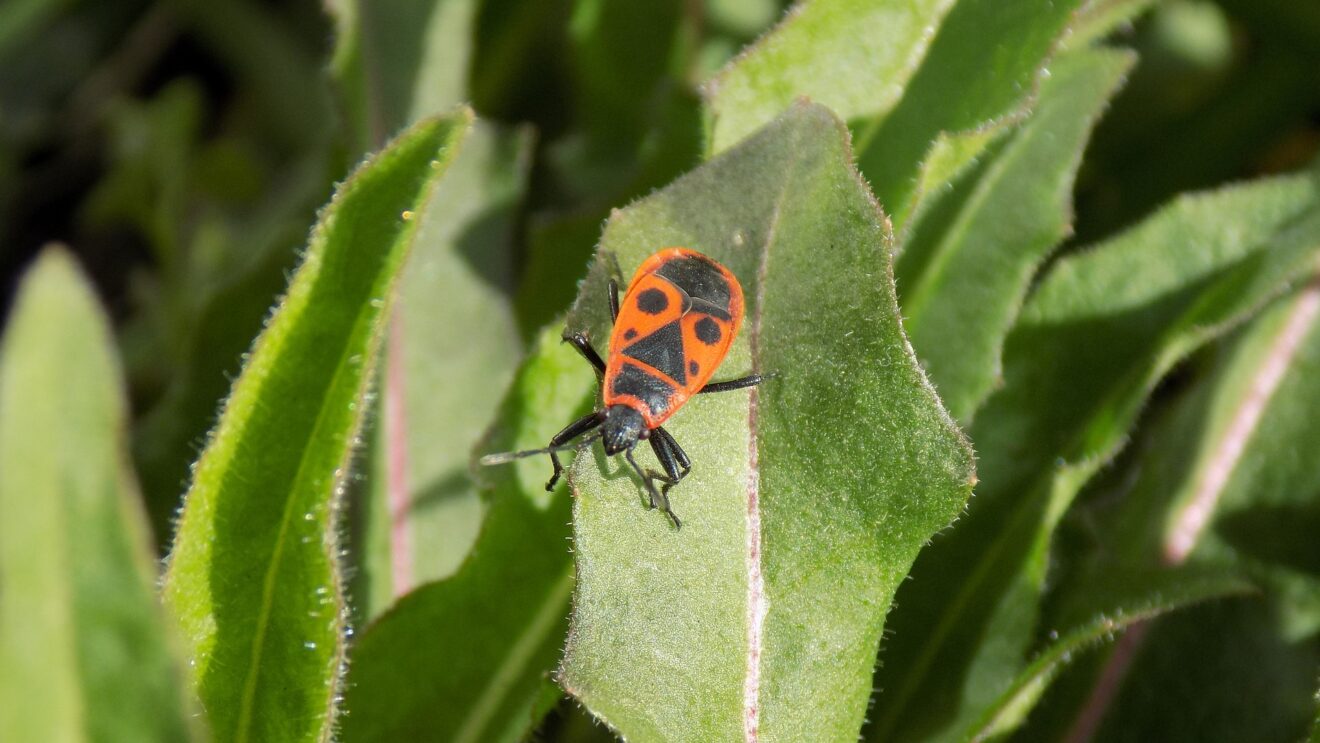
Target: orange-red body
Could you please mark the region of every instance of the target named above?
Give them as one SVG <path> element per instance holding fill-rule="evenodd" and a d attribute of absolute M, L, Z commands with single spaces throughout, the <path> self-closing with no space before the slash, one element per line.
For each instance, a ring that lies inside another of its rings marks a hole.
<path fill-rule="evenodd" d="M 622 405 L 638 410 L 649 430 L 658 427 L 706 384 L 728 352 L 740 328 L 744 312 L 744 297 L 737 279 L 725 267 L 696 251 L 677 246 L 659 251 L 644 262 L 635 274 L 620 305 L 610 340 L 607 366 L 604 376 L 603 402 L 606 407 Z"/>

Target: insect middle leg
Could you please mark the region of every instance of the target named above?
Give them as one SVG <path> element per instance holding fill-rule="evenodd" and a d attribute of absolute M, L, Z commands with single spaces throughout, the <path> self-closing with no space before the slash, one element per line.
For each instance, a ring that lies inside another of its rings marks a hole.
<path fill-rule="evenodd" d="M 758 374 L 753 374 L 741 378 L 720 382 L 714 382 L 706 384 L 702 389 L 698 391 L 699 394 L 729 391 L 747 388 L 758 385 L 763 381 L 763 376 Z"/>
<path fill-rule="evenodd" d="M 548 447 L 555 447 L 562 446 L 577 437 L 601 425 L 605 418 L 596 410 L 571 423 L 552 438 Z M 553 473 L 546 485 L 546 490 L 551 491 L 561 476 L 564 468 L 556 451 L 548 451 L 553 467 Z"/>
<path fill-rule="evenodd" d="M 563 340 L 573 345 L 578 352 L 590 363 L 599 375 L 603 375 L 607 366 L 591 344 L 585 332 L 579 332 L 564 335 Z"/>

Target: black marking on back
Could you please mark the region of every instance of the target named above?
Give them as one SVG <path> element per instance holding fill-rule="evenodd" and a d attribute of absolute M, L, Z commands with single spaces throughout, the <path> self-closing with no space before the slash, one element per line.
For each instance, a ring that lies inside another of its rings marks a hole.
<path fill-rule="evenodd" d="M 716 264 L 708 258 L 695 256 L 685 256 L 669 260 L 657 269 L 656 274 L 670 281 L 695 300 L 702 300 L 719 309 L 719 315 L 727 315 L 732 294 L 729 284 Z"/>
<path fill-rule="evenodd" d="M 659 289 L 653 288 L 648 288 L 639 293 L 636 300 L 636 305 L 639 310 L 648 315 L 658 315 L 665 311 L 669 305 L 669 300 L 665 293 Z"/>
<path fill-rule="evenodd" d="M 722 334 L 720 327 L 711 317 L 702 317 L 695 325 L 695 333 L 699 341 L 709 346 L 715 345 L 720 341 Z"/>
<path fill-rule="evenodd" d="M 688 369 L 689 373 L 693 376 L 697 376 L 700 368 L 698 362 L 694 360 L 690 360 L 688 365 Z"/>
<path fill-rule="evenodd" d="M 629 328 L 624 332 L 623 337 L 626 340 L 631 340 L 637 337 L 638 333 L 636 329 Z"/>
<path fill-rule="evenodd" d="M 635 365 L 624 363 L 611 383 L 611 392 L 616 395 L 630 395 L 639 399 L 650 409 L 652 416 L 658 417 L 664 415 L 669 410 L 669 401 L 676 388 L 667 382 Z"/>
<path fill-rule="evenodd" d="M 674 321 L 663 326 L 650 334 L 623 348 L 622 354 L 634 358 L 652 367 L 668 376 L 681 385 L 686 383 L 681 325 L 679 321 Z"/>

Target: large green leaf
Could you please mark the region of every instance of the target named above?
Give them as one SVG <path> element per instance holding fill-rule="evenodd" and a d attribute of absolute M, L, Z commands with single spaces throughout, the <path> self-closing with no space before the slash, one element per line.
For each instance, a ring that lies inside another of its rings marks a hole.
<path fill-rule="evenodd" d="M 1307 173 L 1181 199 L 1123 235 L 1057 262 L 1030 299 L 1005 346 L 1005 386 L 989 399 L 973 425 L 982 483 L 967 519 L 919 559 L 892 621 L 895 639 L 876 678 L 882 692 L 873 715 L 873 740 L 931 735 L 976 715 L 1000 693 L 1021 666 L 1032 633 L 1053 529 L 1080 487 L 1121 447 L 1151 388 L 1179 359 L 1255 309 L 1314 266 L 1320 242 L 1320 206 L 1315 175 Z"/>
<path fill-rule="evenodd" d="M 366 539 L 360 544 L 355 596 L 369 618 L 416 585 L 452 574 L 475 539 L 484 510 L 468 471 L 469 452 L 491 418 L 523 351 L 511 305 L 513 216 L 525 182 L 528 138 L 479 123 L 456 150 L 452 165 L 420 219 L 417 238 L 401 278 L 380 380 L 379 411 L 370 434 L 374 446 L 367 473 Z"/>
<path fill-rule="evenodd" d="M 369 377 L 382 336 L 390 292 L 419 224 L 415 213 L 423 209 L 456 144 L 469 127 L 470 112 L 426 121 L 412 128 L 345 182 L 315 228 L 302 264 L 262 335 L 258 338 L 199 463 L 186 500 L 165 579 L 165 602 L 183 629 L 195 686 L 219 739 L 325 739 L 334 723 L 344 651 L 344 609 L 337 563 L 335 495 L 342 487 Z"/>
<path fill-rule="evenodd" d="M 1072 186 L 1087 136 L 1133 59 L 1120 51 L 1082 51 L 1057 59 L 1042 87 L 1034 115 L 977 172 L 963 193 L 946 196 L 940 208 L 923 214 L 897 263 L 896 272 L 907 329 L 915 349 L 953 416 L 966 422 L 1000 378 L 1000 348 L 1039 262 L 1066 234 L 1070 227 Z"/>
<path fill-rule="evenodd" d="M 631 740 L 712 740 L 762 735 L 772 739 L 853 740 L 865 714 L 874 657 L 890 598 L 923 543 L 957 514 L 971 489 L 971 452 L 918 368 L 898 322 L 884 219 L 853 168 L 844 127 L 823 108 L 803 103 L 758 134 L 651 197 L 613 215 L 601 244 L 627 272 L 660 246 L 687 245 L 715 257 L 740 277 L 749 302 L 746 330 L 722 366 L 722 378 L 754 369 L 778 375 L 756 391 L 696 397 L 667 425 L 694 460 L 692 474 L 670 495 L 686 526 L 677 531 L 661 514 L 645 510 L 639 483 L 597 447 L 573 465 L 578 589 L 561 682 L 598 716 Z M 568 325 L 607 338 L 608 312 L 601 287 L 606 258 L 580 298 Z"/>
<path fill-rule="evenodd" d="M 173 741 L 190 737 L 171 645 L 154 594 L 155 570 L 145 518 L 127 459 L 125 436 L 127 409 L 108 322 L 70 256 L 61 249 L 47 249 L 21 285 L 0 352 L 0 602 L 0 739 L 11 741 Z"/>
<path fill-rule="evenodd" d="M 520 741 L 532 724 L 545 678 L 558 659 L 564 636 L 573 575 L 568 546 L 570 505 L 563 486 L 552 496 L 543 487 L 551 469 L 545 457 L 539 457 L 484 473 L 490 511 L 479 540 L 458 574 L 421 587 L 406 596 L 368 628 L 352 648 L 345 703 L 349 713 L 342 723 L 344 741 Z M 544 332 L 539 346 L 516 379 L 501 412 L 499 425 L 482 446 L 495 450 L 540 447 L 570 419 L 585 412 L 595 386 L 593 374 L 572 348 L 559 342 L 560 327 Z"/>
<path fill-rule="evenodd" d="M 722 152 L 776 117 L 801 96 L 808 96 L 848 120 L 882 118 L 898 103 L 931 43 L 931 38 L 955 0 L 818 0 L 798 4 L 780 24 L 744 52 L 707 84 L 706 95 L 713 120 L 709 146 L 711 154 Z"/>

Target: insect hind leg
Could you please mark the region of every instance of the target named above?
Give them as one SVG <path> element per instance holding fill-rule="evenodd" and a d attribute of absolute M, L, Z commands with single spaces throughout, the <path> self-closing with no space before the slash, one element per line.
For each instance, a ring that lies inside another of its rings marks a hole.
<path fill-rule="evenodd" d="M 668 516 L 674 524 L 676 529 L 681 529 L 682 522 L 673 511 L 667 496 L 668 489 L 676 484 L 685 472 L 681 474 L 676 478 L 670 475 L 643 469 L 637 462 L 633 454 L 633 448 L 625 449 L 625 458 L 642 481 L 649 495 L 649 508 L 658 508 Z M 656 488 L 656 481 L 663 483 L 663 488 Z M 668 467 L 665 463 L 665 458 L 661 456 L 662 466 Z M 660 449 L 653 443 L 653 447 L 658 453 Z"/>

